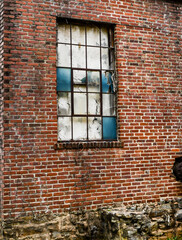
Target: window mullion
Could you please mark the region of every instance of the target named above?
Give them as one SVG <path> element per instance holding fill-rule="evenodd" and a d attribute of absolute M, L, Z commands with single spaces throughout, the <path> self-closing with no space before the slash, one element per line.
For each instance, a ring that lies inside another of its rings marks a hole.
<path fill-rule="evenodd" d="M 101 140 L 103 140 L 103 119 L 102 114 L 103 116 L 102 101 L 102 48 L 101 41 L 102 43 L 101 39 L 102 35 L 101 37 L 101 27 L 100 30 L 100 108 L 101 122 L 102 133 Z"/>
<path fill-rule="evenodd" d="M 86 116 L 87 122 L 87 140 L 89 140 L 88 125 L 88 82 L 87 71 L 88 73 L 87 69 L 88 71 L 87 66 L 87 28 L 85 25 L 85 46 L 86 50 L 85 48 L 86 56 L 86 93 L 87 99 L 86 97 L 87 103 L 87 118 Z"/>
<path fill-rule="evenodd" d="M 73 141 L 73 124 L 74 108 L 74 100 L 73 85 L 73 75 L 72 60 L 72 26 L 70 23 L 70 48 L 71 54 L 70 52 L 71 57 L 70 55 L 71 59 L 71 138 Z"/>

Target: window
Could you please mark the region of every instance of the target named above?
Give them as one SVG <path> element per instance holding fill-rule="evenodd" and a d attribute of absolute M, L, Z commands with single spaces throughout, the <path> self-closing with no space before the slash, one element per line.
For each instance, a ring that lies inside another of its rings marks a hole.
<path fill-rule="evenodd" d="M 109 141 L 117 139 L 116 128 L 116 113 L 115 98 L 116 86 L 114 70 L 114 43 L 113 28 L 109 25 L 99 25 L 92 23 L 88 23 L 62 22 L 58 24 L 57 45 L 57 86 L 58 108 L 58 141 Z"/>

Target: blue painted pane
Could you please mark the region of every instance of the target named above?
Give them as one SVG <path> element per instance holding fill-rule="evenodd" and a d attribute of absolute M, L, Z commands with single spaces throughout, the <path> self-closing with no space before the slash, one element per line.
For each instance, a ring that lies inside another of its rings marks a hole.
<path fill-rule="evenodd" d="M 115 140 L 117 139 L 116 128 L 116 117 L 103 117 L 103 140 Z"/>
<path fill-rule="evenodd" d="M 57 68 L 57 91 L 71 91 L 71 69 L 59 68 Z"/>
<path fill-rule="evenodd" d="M 102 92 L 105 93 L 113 93 L 113 86 L 111 78 L 111 73 L 107 72 L 108 73 L 102 72 Z"/>

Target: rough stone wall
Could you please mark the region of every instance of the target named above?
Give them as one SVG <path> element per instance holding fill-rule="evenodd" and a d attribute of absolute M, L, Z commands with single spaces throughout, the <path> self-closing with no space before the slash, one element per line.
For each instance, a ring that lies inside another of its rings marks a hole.
<path fill-rule="evenodd" d="M 163 199 L 181 196 L 182 186 L 170 176 L 175 157 L 182 154 L 181 143 L 181 103 L 182 99 L 181 90 L 181 10 L 182 6 L 180 1 L 144 0 L 114 0 L 110 1 L 102 0 L 69 0 L 23 0 L 19 1 L 4 0 L 5 15 L 5 39 L 4 56 L 5 60 L 4 79 L 5 94 L 4 99 L 4 136 L 5 140 L 4 155 L 4 217 L 9 218 L 31 214 L 51 212 L 59 215 L 64 210 L 74 211 L 78 209 L 83 210 L 88 210 L 119 203 L 154 202 Z M 57 142 L 57 107 L 56 84 L 56 17 L 69 17 L 87 20 L 102 21 L 115 24 L 116 65 L 118 78 L 118 98 L 117 102 L 118 122 L 118 139 L 123 142 L 123 148 L 62 149 L 54 149 Z"/>
<path fill-rule="evenodd" d="M 4 225 L 4 240 L 14 239 L 23 240 L 65 240 L 140 240 L 151 240 L 172 238 L 178 236 L 180 240 L 182 237 L 182 199 L 178 199 L 177 201 L 165 202 L 161 202 L 157 204 L 141 204 L 130 206 L 125 206 L 117 208 L 101 209 L 98 211 L 89 211 L 85 212 L 80 211 L 74 212 L 68 212 L 58 216 L 48 213 L 41 216 L 26 216 L 16 219 L 6 221 Z"/>

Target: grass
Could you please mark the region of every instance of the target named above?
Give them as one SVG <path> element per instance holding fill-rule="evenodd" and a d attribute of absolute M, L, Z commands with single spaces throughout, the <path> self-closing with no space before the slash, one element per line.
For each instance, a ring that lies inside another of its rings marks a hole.
<path fill-rule="evenodd" d="M 167 240 L 182 240 L 182 238 L 174 237 L 170 238 L 167 238 Z"/>

